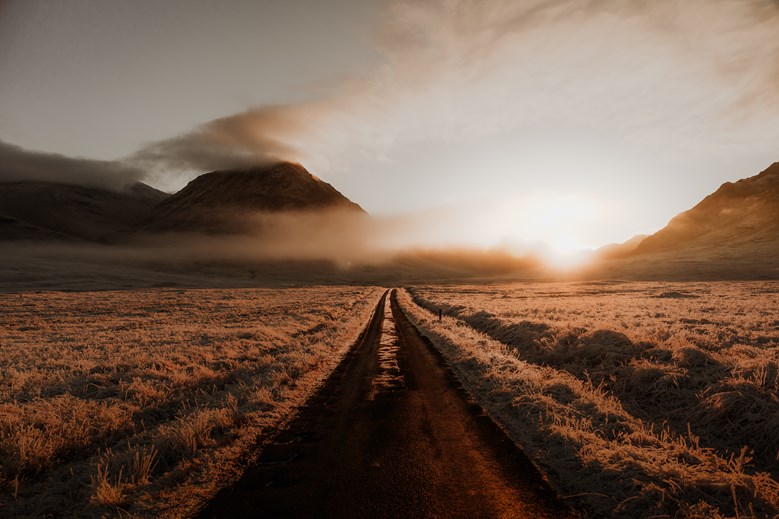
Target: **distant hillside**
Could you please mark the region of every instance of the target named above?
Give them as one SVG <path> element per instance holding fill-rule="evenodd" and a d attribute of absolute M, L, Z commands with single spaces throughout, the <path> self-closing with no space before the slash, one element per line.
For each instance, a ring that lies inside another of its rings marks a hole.
<path fill-rule="evenodd" d="M 635 254 L 674 250 L 700 248 L 745 246 L 749 248 L 765 245 L 774 246 L 779 242 L 779 163 L 776 163 L 758 175 L 731 183 L 725 183 L 717 191 L 703 199 L 699 204 L 673 218 L 666 227 L 643 240 L 635 250 Z"/>
<path fill-rule="evenodd" d="M 759 175 L 723 185 L 691 209 L 676 216 L 661 230 L 636 244 L 633 240 L 617 247 L 607 248 L 600 257 L 601 261 L 585 271 L 583 276 L 662 280 L 681 279 L 779 279 L 779 163 L 775 163 Z"/>
<path fill-rule="evenodd" d="M 246 218 L 258 213 L 303 212 L 330 209 L 342 209 L 364 214 L 362 208 L 348 199 L 329 184 L 313 176 L 302 165 L 285 162 L 266 167 L 259 167 L 241 170 L 216 171 L 199 176 L 180 191 L 159 204 L 139 226 L 142 230 L 155 231 L 194 231 L 215 233 L 226 232 L 239 232 L 245 230 Z"/>
<path fill-rule="evenodd" d="M 621 258 L 635 251 L 646 238 L 646 235 L 636 235 L 624 242 L 611 244 L 598 248 L 595 252 L 596 257 L 602 259 Z"/>
<path fill-rule="evenodd" d="M 149 211 L 169 195 L 139 182 L 122 191 L 112 191 L 107 189 L 68 184 L 34 181 L 0 183 L 0 240 L 83 240 L 98 241 L 131 226 L 148 215 Z"/>

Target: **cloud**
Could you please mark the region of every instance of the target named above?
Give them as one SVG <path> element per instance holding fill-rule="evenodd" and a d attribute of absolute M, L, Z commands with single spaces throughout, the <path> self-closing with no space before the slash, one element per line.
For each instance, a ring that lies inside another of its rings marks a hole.
<path fill-rule="evenodd" d="M 242 113 L 216 119 L 201 125 L 190 132 L 146 145 L 133 156 L 132 160 L 163 170 L 196 170 L 203 171 L 250 166 L 284 160 L 294 159 L 298 152 L 292 144 L 283 141 L 284 137 L 297 135 L 306 128 L 299 114 L 306 109 L 296 106 L 274 106 L 272 107 L 254 108 Z"/>
<path fill-rule="evenodd" d="M 747 142 L 765 135 L 765 111 L 779 109 L 779 6 L 775 0 L 671 0 L 667 2 L 611 0 L 496 0 L 488 2 L 465 0 L 397 1 L 388 3 L 377 45 L 380 58 L 372 70 L 336 84 L 329 92 L 297 105 L 256 108 L 211 121 L 181 135 L 147 145 L 132 158 L 157 171 L 185 170 L 208 171 L 284 159 L 299 160 L 315 171 L 348 167 L 361 159 L 391 157 L 393 149 L 406 144 L 433 140 L 466 143 L 516 129 L 571 128 L 607 133 L 617 139 L 631 139 L 653 149 L 652 154 L 668 146 L 683 148 L 706 142 L 728 142 L 736 125 Z"/>
<path fill-rule="evenodd" d="M 0 182 L 41 181 L 81 185 L 104 188 L 112 190 L 121 190 L 144 177 L 142 170 L 118 161 L 106 161 L 67 157 L 62 155 L 28 150 L 18 146 L 0 141 Z"/>
<path fill-rule="evenodd" d="M 371 129 L 365 123 L 378 114 L 374 111 L 369 113 L 375 92 L 361 81 L 351 81 L 340 85 L 339 91 L 328 97 L 295 104 L 258 107 L 203 123 L 192 130 L 170 138 L 146 144 L 126 160 L 143 168 L 162 181 L 181 172 L 186 176 L 196 173 L 264 165 L 281 161 L 301 162 L 308 166 L 328 164 L 336 156 L 345 154 L 360 155 L 355 143 L 362 142 L 362 149 L 373 156 L 382 145 L 378 143 L 383 137 L 380 121 L 376 117 L 377 128 Z"/>

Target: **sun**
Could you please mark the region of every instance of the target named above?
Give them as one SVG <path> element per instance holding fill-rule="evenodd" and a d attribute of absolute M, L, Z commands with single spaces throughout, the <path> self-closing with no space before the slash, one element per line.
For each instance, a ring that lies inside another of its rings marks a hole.
<path fill-rule="evenodd" d="M 556 236 L 550 239 L 548 245 L 553 252 L 559 255 L 569 256 L 577 252 L 587 248 L 573 236 L 562 234 L 563 235 Z"/>
<path fill-rule="evenodd" d="M 572 237 L 563 235 L 550 240 L 546 247 L 542 247 L 540 252 L 541 258 L 547 266 L 558 269 L 567 270 L 582 266 L 592 257 L 592 249 L 584 246 Z"/>
<path fill-rule="evenodd" d="M 545 263 L 554 268 L 570 268 L 578 266 L 587 261 L 594 247 L 593 242 L 597 237 L 594 232 L 597 228 L 601 205 L 596 197 L 581 193 L 567 194 L 545 193 L 533 193 L 516 200 L 511 212 L 513 216 L 509 220 L 512 232 L 519 242 L 525 243 L 530 250 L 536 252 Z"/>

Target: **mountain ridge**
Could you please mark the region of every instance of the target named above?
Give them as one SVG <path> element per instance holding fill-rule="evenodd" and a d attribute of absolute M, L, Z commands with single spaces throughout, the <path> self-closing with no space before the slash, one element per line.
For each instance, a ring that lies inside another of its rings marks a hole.
<path fill-rule="evenodd" d="M 125 228 L 129 228 L 146 215 L 149 211 L 169 195 L 140 182 L 133 183 L 122 190 L 37 180 L 25 180 L 0 183 L 0 240 L 29 241 L 52 240 L 101 241 Z"/>
<path fill-rule="evenodd" d="M 661 230 L 645 238 L 631 254 L 638 255 L 651 252 L 667 250 L 682 245 L 686 248 L 717 246 L 717 242 L 725 240 L 735 243 L 744 243 L 773 237 L 775 241 L 779 229 L 779 162 L 776 162 L 757 175 L 732 182 L 726 182 L 692 208 L 677 215 Z"/>
<path fill-rule="evenodd" d="M 779 279 L 779 161 L 757 175 L 732 182 L 726 182 L 691 208 L 678 214 L 664 227 L 655 233 L 646 237 L 636 246 L 634 239 L 616 246 L 604 247 L 600 252 L 600 261 L 585 269 L 584 276 L 590 278 L 619 277 L 650 280 L 715 280 Z"/>

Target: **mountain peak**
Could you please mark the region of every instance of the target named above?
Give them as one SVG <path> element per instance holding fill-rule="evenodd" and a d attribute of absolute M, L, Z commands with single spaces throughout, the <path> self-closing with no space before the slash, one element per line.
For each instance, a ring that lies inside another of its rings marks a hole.
<path fill-rule="evenodd" d="M 275 213 L 280 212 L 303 212 L 336 209 L 365 213 L 361 207 L 351 201 L 329 184 L 312 175 L 300 164 L 289 162 L 281 162 L 272 165 L 210 172 L 197 177 L 181 190 L 157 206 L 140 227 L 150 230 L 188 230 L 221 231 L 232 226 L 228 221 L 236 223 L 249 212 Z"/>

